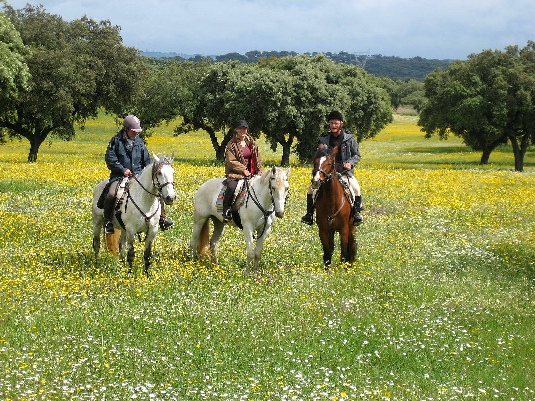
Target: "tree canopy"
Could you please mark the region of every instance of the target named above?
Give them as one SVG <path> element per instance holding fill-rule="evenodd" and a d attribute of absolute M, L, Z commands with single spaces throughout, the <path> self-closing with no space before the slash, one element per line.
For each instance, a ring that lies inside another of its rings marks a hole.
<path fill-rule="evenodd" d="M 197 67 L 197 63 L 175 61 L 164 63 L 154 79 L 154 84 L 146 88 L 145 99 L 161 98 L 165 94 L 166 107 L 160 107 L 158 102 L 149 101 L 139 104 L 140 115 L 159 115 L 161 119 L 169 120 L 178 116 L 183 116 L 183 124 L 176 129 L 177 133 L 198 129 L 204 129 L 209 135 L 217 158 L 223 159 L 225 146 L 232 136 L 235 123 L 242 118 L 247 120 L 255 137 L 263 133 L 274 151 L 280 145 L 283 151 L 281 163 L 287 166 L 292 150 L 303 160 L 309 161 L 316 148 L 318 135 L 326 128 L 326 115 L 335 108 L 348 116 L 346 125 L 361 140 L 375 135 L 392 119 L 389 97 L 360 67 L 337 64 L 323 55 L 261 59 L 258 63 L 244 63 L 237 61 L 205 63 Z M 222 138 L 217 137 L 222 132 Z"/>
<path fill-rule="evenodd" d="M 29 55 L 29 51 L 23 43 L 19 33 L 15 28 L 9 19 L 5 15 L 0 13 L 0 118 L 8 119 L 14 113 L 16 101 L 20 98 L 21 93 L 28 89 L 28 82 L 30 78 L 29 69 L 25 61 L 25 57 Z M 4 130 L 0 130 L 1 136 Z"/>
<path fill-rule="evenodd" d="M 8 115 L 0 115 L 0 126 L 6 130 L 11 137 L 24 137 L 30 141 L 29 162 L 36 161 L 39 147 L 49 135 L 68 140 L 74 136 L 74 122 L 83 123 L 87 118 L 95 116 L 100 107 L 118 114 L 122 114 L 135 95 L 146 67 L 136 49 L 123 46 L 118 27 L 112 26 L 109 21 L 96 22 L 85 17 L 71 22 L 64 22 L 61 17 L 47 13 L 42 6 L 36 7 L 28 5 L 23 9 L 16 10 L 9 6 L 4 6 L 5 12 L 20 35 L 22 41 L 29 51 L 24 54 L 24 61 L 28 66 L 31 77 L 28 82 L 29 90 L 22 93 L 11 104 L 13 111 Z"/>
<path fill-rule="evenodd" d="M 426 101 L 420 114 L 419 124 L 428 137 L 436 133 L 442 138 L 447 138 L 450 132 L 462 138 L 464 142 L 475 150 L 482 150 L 481 164 L 487 163 L 491 152 L 500 144 L 511 141 L 515 158 L 515 170 L 523 172 L 523 158 L 528 147 L 533 141 L 533 128 L 535 84 L 535 71 L 533 62 L 535 53 L 534 43 L 530 42 L 522 51 L 516 46 L 507 47 L 506 51 L 490 50 L 470 55 L 467 61 L 458 61 L 450 65 L 446 71 L 437 70 L 428 76 L 424 82 Z"/>

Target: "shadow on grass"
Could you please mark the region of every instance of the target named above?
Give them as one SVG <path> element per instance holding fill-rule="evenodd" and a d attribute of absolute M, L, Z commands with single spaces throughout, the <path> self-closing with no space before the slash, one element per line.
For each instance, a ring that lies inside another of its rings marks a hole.
<path fill-rule="evenodd" d="M 526 279 L 531 283 L 535 282 L 535 247 L 526 245 L 522 246 L 518 246 L 518 244 L 504 243 L 497 245 L 494 251 L 504 262 L 496 265 L 495 272 L 512 280 Z"/>
<path fill-rule="evenodd" d="M 104 276 L 115 276 L 127 272 L 127 267 L 125 262 L 121 261 L 119 257 L 110 253 L 102 252 L 96 257 L 92 251 L 86 251 L 84 252 L 78 252 L 66 253 L 60 252 L 56 253 L 52 253 L 44 257 L 43 262 L 58 272 L 65 276 L 72 276 L 80 278 L 85 277 L 94 278 Z"/>
<path fill-rule="evenodd" d="M 402 150 L 405 152 L 422 153 L 431 154 L 454 153 L 469 153 L 476 152 L 471 149 L 465 146 L 419 146 L 417 147 L 409 147 Z"/>

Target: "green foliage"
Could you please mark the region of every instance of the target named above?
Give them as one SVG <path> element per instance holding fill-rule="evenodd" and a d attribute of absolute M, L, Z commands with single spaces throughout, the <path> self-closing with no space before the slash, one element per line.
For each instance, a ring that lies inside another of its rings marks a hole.
<path fill-rule="evenodd" d="M 529 61 L 534 56 L 533 43 L 529 43 L 527 47 L 520 51 L 514 47 L 507 48 L 505 52 L 488 50 L 478 54 L 470 55 L 468 61 L 452 63 L 446 71 L 436 70 L 425 79 L 425 95 L 427 100 L 422 109 L 419 122 L 428 137 L 436 133 L 443 138 L 447 138 L 449 132 L 462 137 L 465 143 L 475 150 L 482 150 L 481 164 L 487 163 L 491 152 L 499 145 L 509 140 L 513 146 L 516 170 L 522 171 L 525 152 L 532 141 L 533 130 L 532 123 L 535 112 L 534 96 L 535 92 L 535 70 Z"/>
<path fill-rule="evenodd" d="M 353 131 L 360 140 L 373 137 L 391 120 L 391 111 L 387 94 L 359 67 L 335 63 L 323 55 L 275 58 L 261 58 L 258 63 L 244 63 L 237 61 L 205 63 L 179 62 L 175 61 L 154 63 L 152 76 L 137 107 L 140 116 L 149 116 L 149 122 L 156 125 L 161 120 L 169 121 L 179 116 L 183 117 L 182 125 L 176 128 L 176 133 L 200 129 L 207 132 L 218 159 L 222 159 L 225 146 L 232 136 L 235 122 L 245 118 L 249 123 L 254 137 L 264 133 L 272 149 L 276 150 L 279 145 L 283 148 L 281 164 L 288 165 L 293 150 L 301 160 L 309 161 L 315 151 L 318 136 L 326 127 L 326 115 L 335 108 L 346 114 L 346 127 Z"/>
<path fill-rule="evenodd" d="M 0 116 L 0 126 L 7 130 L 11 137 L 24 137 L 30 141 L 29 161 L 36 161 L 39 147 L 49 135 L 66 140 L 72 139 L 74 132 L 74 123 L 96 115 L 100 107 L 116 113 L 122 113 L 132 101 L 144 75 L 144 65 L 141 58 L 135 49 L 123 47 L 118 27 L 111 26 L 109 21 L 96 22 L 85 17 L 71 22 L 64 22 L 59 16 L 48 14 L 42 6 L 34 7 L 27 5 L 23 10 L 17 10 L 5 5 L 6 14 L 19 33 L 25 45 L 30 51 L 23 57 L 30 70 L 29 90 L 21 94 L 13 104 L 13 112 L 8 116 Z"/>
<path fill-rule="evenodd" d="M 397 80 L 415 79 L 420 80 L 437 68 L 445 69 L 453 60 L 448 60 L 426 59 L 421 57 L 403 58 L 394 56 L 372 55 L 361 53 L 350 53 L 343 51 L 337 53 L 327 52 L 323 54 L 336 63 L 360 66 L 370 74 L 382 77 L 387 77 Z M 293 51 L 260 51 L 256 50 L 247 52 L 243 55 L 235 52 L 215 56 L 214 59 L 219 62 L 238 61 L 245 63 L 255 63 L 263 59 L 278 58 L 293 56 L 298 56 L 299 54 Z M 184 57 L 166 53 L 143 52 L 148 57 L 171 57 L 177 60 L 185 60 Z M 206 58 L 201 56 L 188 57 L 189 61 L 200 61 Z M 315 52 L 304 55 L 315 56 L 320 53 Z"/>
<path fill-rule="evenodd" d="M 29 52 L 22 42 L 20 35 L 8 18 L 2 13 L 0 13 L 0 116 L 8 117 L 13 111 L 13 102 L 19 97 L 19 93 L 27 89 L 27 83 L 30 77 L 28 67 L 23 59 Z"/>

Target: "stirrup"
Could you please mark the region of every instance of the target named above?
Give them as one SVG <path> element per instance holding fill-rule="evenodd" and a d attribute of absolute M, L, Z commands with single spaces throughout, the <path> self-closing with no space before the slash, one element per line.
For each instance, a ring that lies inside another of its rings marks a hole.
<path fill-rule="evenodd" d="M 302 222 L 308 225 L 313 225 L 314 220 L 313 218 L 313 214 L 307 213 L 303 216 L 302 215 L 301 222 Z"/>
<path fill-rule="evenodd" d="M 363 217 L 360 212 L 356 212 L 353 217 L 353 225 L 356 226 L 361 225 L 364 221 Z"/>
<path fill-rule="evenodd" d="M 113 224 L 109 219 L 108 221 L 106 221 L 104 225 L 104 229 L 106 234 L 113 234 L 115 230 Z"/>
<path fill-rule="evenodd" d="M 161 217 L 159 221 L 160 229 L 163 231 L 167 230 L 174 226 L 174 222 L 171 219 L 166 216 L 167 217 Z"/>
<path fill-rule="evenodd" d="M 224 209 L 223 216 L 223 221 L 226 223 L 232 220 L 233 219 L 231 210 L 230 208 L 225 210 Z"/>

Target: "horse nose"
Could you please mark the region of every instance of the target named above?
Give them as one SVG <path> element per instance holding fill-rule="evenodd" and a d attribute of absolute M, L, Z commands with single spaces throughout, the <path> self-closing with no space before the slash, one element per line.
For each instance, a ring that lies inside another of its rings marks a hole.
<path fill-rule="evenodd" d="M 284 214 L 284 211 L 276 211 L 275 214 L 277 218 L 283 218 Z"/>
<path fill-rule="evenodd" d="M 164 198 L 164 200 L 165 204 L 169 205 L 171 204 L 176 200 L 176 196 L 174 195 L 169 195 Z"/>

